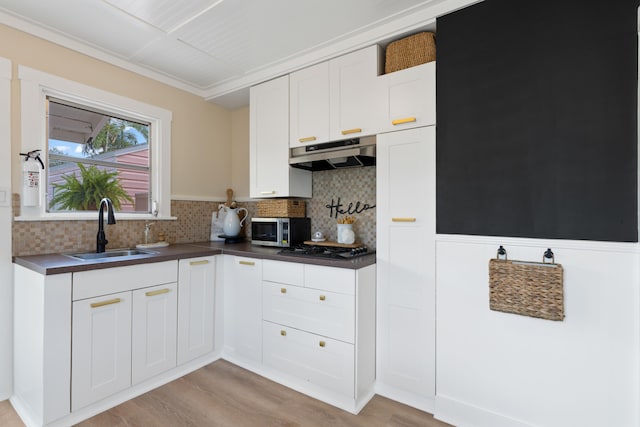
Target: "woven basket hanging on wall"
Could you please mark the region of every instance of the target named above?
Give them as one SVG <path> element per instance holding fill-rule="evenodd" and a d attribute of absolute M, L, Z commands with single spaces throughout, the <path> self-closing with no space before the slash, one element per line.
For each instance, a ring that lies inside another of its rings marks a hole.
<path fill-rule="evenodd" d="M 490 259 L 489 267 L 490 309 L 492 310 L 557 321 L 564 320 L 563 273 L 563 268 L 560 264 L 540 262 L 512 261 L 505 259 Z"/>

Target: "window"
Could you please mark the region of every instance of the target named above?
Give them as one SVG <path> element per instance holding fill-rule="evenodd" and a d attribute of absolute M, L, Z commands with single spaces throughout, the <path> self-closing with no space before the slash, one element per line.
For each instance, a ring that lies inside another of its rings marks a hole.
<path fill-rule="evenodd" d="M 21 153 L 39 149 L 46 168 L 41 176 L 40 195 L 37 206 L 21 206 L 21 214 L 18 220 L 41 219 L 92 219 L 96 217 L 95 208 L 89 197 L 78 197 L 83 186 L 88 186 L 91 179 L 107 182 L 116 195 L 120 206 L 115 213 L 119 219 L 147 219 L 154 215 L 163 218 L 170 218 L 170 160 L 171 112 L 164 109 L 26 67 L 20 66 L 18 71 L 21 87 L 21 128 L 22 136 Z"/>
<path fill-rule="evenodd" d="M 149 122 L 144 123 L 116 116 L 107 112 L 99 112 L 89 108 L 54 98 L 48 96 L 48 159 L 46 201 L 48 212 L 69 211 L 96 210 L 100 200 L 104 197 L 110 198 L 119 212 L 151 213 L 150 190 L 150 162 L 149 137 L 152 127 Z"/>

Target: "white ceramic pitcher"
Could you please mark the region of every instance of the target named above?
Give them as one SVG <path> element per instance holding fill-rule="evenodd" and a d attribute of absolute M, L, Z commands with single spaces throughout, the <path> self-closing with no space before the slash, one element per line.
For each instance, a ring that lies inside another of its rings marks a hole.
<path fill-rule="evenodd" d="M 223 232 L 226 237 L 235 237 L 239 234 L 243 224 L 249 214 L 246 208 L 236 208 L 224 207 L 225 214 L 223 222 Z M 242 220 L 240 220 L 238 214 L 243 210 L 245 214 Z"/>

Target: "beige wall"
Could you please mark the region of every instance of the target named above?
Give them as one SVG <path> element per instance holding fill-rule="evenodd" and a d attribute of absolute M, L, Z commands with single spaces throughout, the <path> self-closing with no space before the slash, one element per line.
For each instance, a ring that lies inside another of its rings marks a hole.
<path fill-rule="evenodd" d="M 12 179 L 14 192 L 20 192 L 20 102 L 19 98 L 20 88 L 17 78 L 17 66 L 23 65 L 81 83 L 164 108 L 173 112 L 172 141 L 172 196 L 179 197 L 209 198 L 213 197 L 224 199 L 225 189 L 232 185 L 232 112 L 207 102 L 199 97 L 139 75 L 5 26 L 0 24 L 0 57 L 8 58 L 13 62 L 14 74 L 12 85 Z"/>
<path fill-rule="evenodd" d="M 232 129 L 231 133 L 232 149 L 232 176 L 231 185 L 235 192 L 237 198 L 245 199 L 249 197 L 249 179 L 250 174 L 249 167 L 249 106 L 232 111 Z"/>

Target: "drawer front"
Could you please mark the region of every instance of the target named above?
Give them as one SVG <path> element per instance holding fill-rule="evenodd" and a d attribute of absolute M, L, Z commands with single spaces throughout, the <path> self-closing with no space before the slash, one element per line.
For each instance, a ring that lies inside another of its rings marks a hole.
<path fill-rule="evenodd" d="M 328 267 L 306 264 L 305 266 L 304 277 L 305 279 L 304 286 L 310 288 L 351 295 L 355 295 L 355 270 L 332 267 Z"/>
<path fill-rule="evenodd" d="M 354 346 L 346 343 L 295 329 L 264 321 L 263 326 L 263 364 L 298 378 L 347 396 L 354 398 Z"/>
<path fill-rule="evenodd" d="M 267 282 L 263 282 L 263 319 L 350 343 L 354 343 L 355 329 L 355 302 L 353 296 L 300 287 Z"/>
<path fill-rule="evenodd" d="M 267 281 L 281 283 L 303 286 L 304 282 L 304 264 L 267 260 L 263 260 L 263 272 L 262 278 Z"/>
<path fill-rule="evenodd" d="M 164 262 L 152 263 L 110 268 L 73 273 L 73 300 L 85 299 L 108 294 L 175 282 L 177 281 L 178 261 L 166 261 Z"/>

